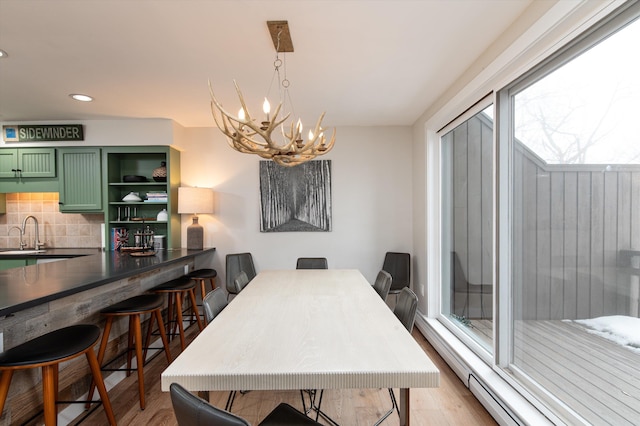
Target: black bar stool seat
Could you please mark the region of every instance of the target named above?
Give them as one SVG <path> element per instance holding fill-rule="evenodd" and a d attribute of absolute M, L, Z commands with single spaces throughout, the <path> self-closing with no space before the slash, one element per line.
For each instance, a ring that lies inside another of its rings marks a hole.
<path fill-rule="evenodd" d="M 215 269 L 205 268 L 197 269 L 186 275 L 199 284 L 200 284 L 202 300 L 206 296 L 206 292 L 205 283 L 208 279 L 211 285 L 211 290 L 215 289 L 215 279 L 217 276 L 217 272 Z"/>
<path fill-rule="evenodd" d="M 0 414 L 3 410 L 14 370 L 42 367 L 42 375 L 45 425 L 55 425 L 57 421 L 56 399 L 58 394 L 58 364 L 85 354 L 91 370 L 94 381 L 98 388 L 109 423 L 115 426 L 116 422 L 112 408 L 93 347 L 98 342 L 100 335 L 100 328 L 94 325 L 74 325 L 56 330 L 16 346 L 0 354 L 0 369 L 2 373 L 0 381 Z"/>
<path fill-rule="evenodd" d="M 121 301 L 99 311 L 107 317 L 98 355 L 98 363 L 102 366 L 109 338 L 109 334 L 115 318 L 125 316 L 129 317 L 129 322 L 127 356 L 127 376 L 129 376 L 132 370 L 131 366 L 133 354 L 135 352 L 137 364 L 138 383 L 140 403 L 140 408 L 144 410 L 146 403 L 144 389 L 144 378 L 143 369 L 155 319 L 157 322 L 168 364 L 172 363 L 169 345 L 162 317 L 163 296 L 156 294 L 143 294 Z M 150 314 L 149 323 L 144 346 L 142 342 L 141 319 L 142 314 Z M 93 383 L 88 394 L 90 399 L 93 392 Z"/>
<path fill-rule="evenodd" d="M 178 278 L 170 280 L 155 287 L 151 290 L 156 293 L 168 295 L 167 324 L 169 328 L 169 339 L 177 333 L 171 330 L 171 324 L 174 325 L 173 330 L 177 324 L 181 345 L 181 350 L 184 350 L 186 346 L 183 322 L 183 312 L 182 301 L 187 294 L 190 300 L 192 315 L 195 316 L 199 330 L 202 331 L 203 327 L 197 308 L 195 294 L 195 283 L 189 276 L 185 275 Z M 173 320 L 174 310 L 176 319 L 177 320 Z"/>
<path fill-rule="evenodd" d="M 163 303 L 163 299 L 162 296 L 155 294 L 142 294 L 144 295 L 135 296 L 131 298 L 127 299 L 105 308 L 100 311 L 103 314 L 123 314 L 134 313 L 140 311 L 151 311 L 161 307 Z"/>

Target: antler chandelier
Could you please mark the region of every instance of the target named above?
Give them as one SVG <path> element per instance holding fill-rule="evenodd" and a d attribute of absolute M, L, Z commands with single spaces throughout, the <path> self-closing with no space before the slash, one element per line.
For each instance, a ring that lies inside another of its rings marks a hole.
<path fill-rule="evenodd" d="M 212 115 L 217 126 L 227 137 L 230 146 L 241 153 L 256 154 L 263 158 L 272 160 L 283 166 L 294 166 L 310 160 L 331 150 L 335 142 L 335 128 L 328 143 L 321 124 L 325 114 L 321 114 L 314 128 L 309 131 L 307 139 L 303 139 L 302 133 L 303 127 L 300 119 L 287 125 L 284 123 L 289 119 L 291 112 L 287 113 L 280 119 L 280 113 L 284 103 L 288 100 L 291 106 L 288 90 L 290 82 L 286 77 L 286 62 L 284 66 L 284 78 L 280 79 L 280 72 L 283 62 L 279 57 L 279 52 L 293 52 L 293 46 L 290 38 L 288 25 L 287 21 L 269 21 L 267 22 L 276 50 L 276 58 L 274 62 L 274 76 L 271 84 L 276 77 L 280 86 L 280 101 L 273 114 L 270 114 L 270 103 L 266 97 L 263 106 L 263 110 L 267 120 L 258 122 L 250 113 L 238 84 L 234 81 L 235 88 L 240 101 L 241 107 L 237 117 L 228 112 L 216 98 L 209 81 Z"/>

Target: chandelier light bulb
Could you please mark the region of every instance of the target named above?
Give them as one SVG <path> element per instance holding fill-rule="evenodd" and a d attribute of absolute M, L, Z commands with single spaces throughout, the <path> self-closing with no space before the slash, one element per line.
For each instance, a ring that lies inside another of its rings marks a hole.
<path fill-rule="evenodd" d="M 267 117 L 267 121 L 269 121 L 270 105 L 270 104 L 267 98 L 265 98 L 263 105 L 263 111 L 266 115 Z"/>
<path fill-rule="evenodd" d="M 238 118 L 241 120 L 245 120 L 245 113 L 243 108 L 240 108 L 239 112 L 238 113 Z"/>

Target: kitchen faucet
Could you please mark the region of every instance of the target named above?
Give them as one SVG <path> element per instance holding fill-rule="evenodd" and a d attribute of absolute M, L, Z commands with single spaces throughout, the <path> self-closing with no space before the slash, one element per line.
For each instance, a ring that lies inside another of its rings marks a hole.
<path fill-rule="evenodd" d="M 44 243 L 39 242 L 39 225 L 38 221 L 36 217 L 31 215 L 29 215 L 24 218 L 22 225 L 21 234 L 21 238 L 26 230 L 26 226 L 28 219 L 32 218 L 35 226 L 35 239 L 34 246 L 35 250 L 39 250 L 44 247 Z M 21 251 L 27 244 L 21 241 L 20 246 Z"/>
<path fill-rule="evenodd" d="M 9 229 L 8 234 L 9 235 L 12 229 L 17 229 L 19 232 L 20 240 L 19 244 L 20 246 L 20 250 L 23 250 L 26 245 L 26 244 L 23 239 L 23 235 L 24 235 L 22 228 L 21 228 L 17 226 L 13 226 Z"/>

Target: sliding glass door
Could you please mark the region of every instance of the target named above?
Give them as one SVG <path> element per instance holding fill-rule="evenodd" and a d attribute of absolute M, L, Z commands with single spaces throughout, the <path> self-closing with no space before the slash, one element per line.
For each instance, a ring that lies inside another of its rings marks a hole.
<path fill-rule="evenodd" d="M 571 424 L 637 425 L 640 418 L 640 214 L 640 22 L 640 2 L 631 2 L 496 94 L 495 99 L 483 100 L 440 131 L 440 321 L 516 388 L 557 422 Z"/>
<path fill-rule="evenodd" d="M 638 288 L 640 249 L 640 140 L 638 136 L 638 119 L 640 100 L 640 56 L 637 52 L 640 39 L 640 22 L 635 22 L 593 46 L 586 41 L 542 67 L 510 90 L 512 126 L 511 141 L 511 207 L 512 369 L 540 390 L 539 395 L 547 395 L 592 424 L 636 424 L 640 418 L 640 331 Z"/>
<path fill-rule="evenodd" d="M 493 345 L 493 212 L 494 208 L 493 185 L 493 107 L 489 106 L 442 134 L 442 214 L 443 222 L 442 255 L 442 298 L 441 311 L 458 329 L 472 338 L 486 350 L 491 352 Z"/>

